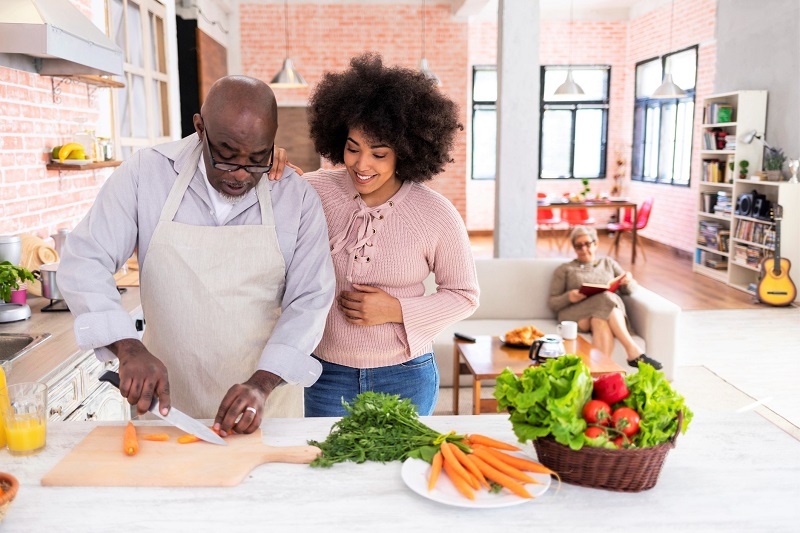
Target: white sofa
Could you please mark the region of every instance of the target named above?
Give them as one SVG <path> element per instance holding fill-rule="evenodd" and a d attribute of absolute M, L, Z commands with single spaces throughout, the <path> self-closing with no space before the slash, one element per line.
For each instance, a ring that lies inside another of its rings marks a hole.
<path fill-rule="evenodd" d="M 531 324 L 547 333 L 556 333 L 557 319 L 548 306 L 549 289 L 554 270 L 567 259 L 561 258 L 527 258 L 523 259 L 477 259 L 476 266 L 480 289 L 480 306 L 472 316 L 456 323 L 442 331 L 434 340 L 434 354 L 440 370 L 442 387 L 453 386 L 453 332 L 460 332 L 471 336 L 482 335 L 499 335 L 514 328 Z M 661 362 L 666 377 L 671 380 L 675 377 L 677 339 L 678 333 L 680 308 L 665 298 L 639 285 L 633 294 L 623 297 L 635 338 L 649 356 Z M 618 341 L 612 357 L 619 364 L 627 369 L 625 352 Z M 432 276 L 425 281 L 429 293 L 436 288 Z M 470 382 L 467 377 L 461 376 L 462 387 Z M 591 340 L 591 334 L 581 333 L 586 338 Z"/>

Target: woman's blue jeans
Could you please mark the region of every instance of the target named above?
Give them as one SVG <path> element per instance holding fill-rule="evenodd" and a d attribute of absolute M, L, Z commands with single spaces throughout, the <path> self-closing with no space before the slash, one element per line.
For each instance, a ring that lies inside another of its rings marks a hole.
<path fill-rule="evenodd" d="M 323 371 L 317 382 L 304 390 L 305 417 L 331 417 L 346 416 L 347 412 L 342 405 L 342 399 L 351 404 L 358 394 L 369 391 L 398 395 L 402 398 L 409 398 L 416 407 L 421 416 L 432 415 L 437 401 L 440 379 L 437 365 L 432 352 L 403 363 L 386 367 L 359 369 L 330 363 L 317 358 L 322 363 Z"/>

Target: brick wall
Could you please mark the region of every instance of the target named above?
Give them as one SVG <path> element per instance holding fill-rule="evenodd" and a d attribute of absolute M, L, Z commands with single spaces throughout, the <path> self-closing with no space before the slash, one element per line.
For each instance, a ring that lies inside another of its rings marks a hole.
<path fill-rule="evenodd" d="M 366 51 L 378 51 L 386 63 L 416 68 L 421 55 L 421 6 L 407 3 L 371 5 L 360 3 L 321 4 L 317 2 L 301 3 L 291 2 L 289 8 L 290 56 L 310 87 L 314 86 L 326 70 L 345 70 L 351 57 Z M 467 38 L 467 22 L 453 20 L 450 14 L 450 4 L 428 2 L 426 8 L 426 55 L 430 68 L 443 80 L 441 89 L 461 107 L 461 121 L 466 126 L 468 106 L 467 93 L 468 75 L 466 46 Z M 268 82 L 280 67 L 285 52 L 283 31 L 265 31 L 265 28 L 283 28 L 275 22 L 283 20 L 283 4 L 241 4 L 240 9 L 242 73 Z M 449 198 L 462 215 L 466 216 L 466 131 L 459 133 L 452 155 L 454 160 L 443 173 L 428 184 Z M 310 90 L 306 89 L 275 89 L 279 106 L 307 101 Z"/>
<path fill-rule="evenodd" d="M 700 170 L 700 125 L 702 117 L 696 113 L 690 188 L 630 182 L 630 164 L 632 136 L 635 63 L 699 43 L 698 57 L 697 104 L 701 109 L 703 97 L 712 93 L 716 55 L 715 38 L 716 0 L 676 0 L 671 48 L 669 27 L 670 3 L 630 21 L 573 21 L 572 64 L 611 64 L 611 78 L 607 165 L 607 180 L 591 180 L 590 187 L 597 193 L 611 189 L 618 154 L 624 161 L 623 192 L 639 203 L 650 195 L 657 198 L 648 227 L 641 233 L 647 237 L 684 250 L 693 250 L 696 230 L 697 183 Z M 492 230 L 494 223 L 494 182 L 468 181 L 467 225 L 470 230 Z M 565 39 L 569 34 L 569 21 L 545 20 L 541 22 L 540 64 L 567 64 L 569 52 Z M 477 21 L 469 25 L 469 64 L 496 64 L 497 23 Z M 538 185 L 538 191 L 556 195 L 565 192 L 577 192 L 580 185 L 573 181 L 541 180 Z M 612 211 L 593 210 L 591 214 L 603 225 Z"/>
<path fill-rule="evenodd" d="M 99 106 L 108 104 L 108 90 L 98 90 L 89 101 L 86 85 L 61 83 L 61 103 L 55 103 L 52 82 L 61 80 L 0 66 L 0 234 L 32 233 L 44 238 L 60 228 L 72 228 L 86 214 L 102 184 L 111 172 L 107 170 L 58 172 L 46 170 L 45 166 L 50 148 L 71 141 L 72 134 L 82 129 L 79 120 L 85 120 L 86 127 L 94 127 L 98 119 Z M 90 0 L 72 0 L 88 17 L 92 18 L 92 7 L 97 8 L 97 3 Z"/>

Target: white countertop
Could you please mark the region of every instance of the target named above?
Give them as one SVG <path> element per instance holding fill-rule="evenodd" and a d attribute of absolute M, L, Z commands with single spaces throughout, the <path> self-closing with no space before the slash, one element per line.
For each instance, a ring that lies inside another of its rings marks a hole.
<path fill-rule="evenodd" d="M 327 470 L 300 465 L 269 463 L 256 468 L 239 486 L 227 488 L 130 488 L 42 487 L 39 480 L 97 424 L 88 422 L 57 422 L 49 425 L 46 450 L 32 457 L 14 457 L 0 450 L 0 470 L 12 473 L 20 480 L 21 488 L 0 528 L 1 532 L 96 532 L 315 531 L 379 532 L 394 531 L 509 531 L 631 531 L 796 531 L 800 496 L 800 442 L 755 413 L 698 412 L 687 434 L 678 439 L 677 447 L 668 454 L 660 479 L 652 490 L 630 494 L 563 485 L 558 494 L 553 489 L 534 501 L 499 509 L 464 509 L 442 505 L 423 498 L 406 487 L 400 476 L 401 463 L 338 464 Z M 299 445 L 309 439 L 324 440 L 335 419 L 273 419 L 263 423 L 265 442 L 272 445 Z M 515 441 L 507 415 L 423 417 L 422 421 L 438 430 L 481 433 L 511 442 Z"/>

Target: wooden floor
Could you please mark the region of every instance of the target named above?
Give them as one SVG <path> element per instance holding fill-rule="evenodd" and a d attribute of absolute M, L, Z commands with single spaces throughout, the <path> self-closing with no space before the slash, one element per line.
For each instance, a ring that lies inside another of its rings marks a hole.
<path fill-rule="evenodd" d="M 723 283 L 693 272 L 691 258 L 684 254 L 676 253 L 672 248 L 652 242 L 646 242 L 646 261 L 640 253 L 635 264 L 631 266 L 631 250 L 629 238 L 624 238 L 616 258 L 624 268 L 629 269 L 640 284 L 674 302 L 684 310 L 741 309 L 760 309 L 769 307 L 755 301 L 753 296 L 728 286 Z M 539 236 L 537 244 L 537 257 L 564 257 L 570 259 L 575 257 L 573 250 L 568 246 L 558 247 L 559 242 L 563 237 L 552 238 Z M 493 256 L 493 236 L 474 235 L 470 237 L 475 258 L 489 258 Z M 604 256 L 609 254 L 611 239 L 607 234 L 601 234 L 597 256 Z"/>

